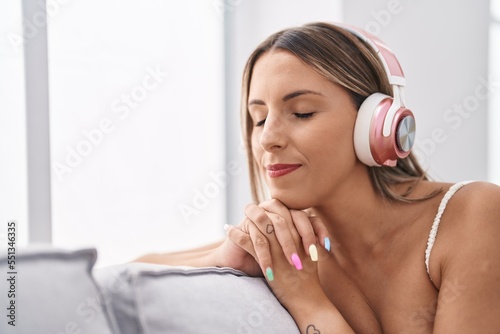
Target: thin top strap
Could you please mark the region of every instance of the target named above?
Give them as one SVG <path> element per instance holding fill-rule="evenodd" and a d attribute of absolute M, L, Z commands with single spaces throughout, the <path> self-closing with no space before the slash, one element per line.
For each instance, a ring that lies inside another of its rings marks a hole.
<path fill-rule="evenodd" d="M 461 188 L 466 185 L 473 181 L 464 181 L 455 184 L 452 186 L 450 188 L 444 196 L 440 204 L 431 229 L 430 232 L 427 243 L 427 247 L 425 253 L 425 263 L 428 275 L 431 281 L 432 281 L 430 274 L 429 264 L 430 256 L 437 234 L 442 215 L 450 198 Z"/>

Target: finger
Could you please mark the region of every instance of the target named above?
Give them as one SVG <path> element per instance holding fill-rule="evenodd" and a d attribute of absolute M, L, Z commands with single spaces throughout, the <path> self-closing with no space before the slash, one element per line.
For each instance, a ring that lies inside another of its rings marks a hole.
<path fill-rule="evenodd" d="M 297 248 L 294 239 L 290 230 L 290 226 L 283 217 L 277 214 L 269 212 L 265 212 L 272 222 L 274 228 L 274 232 L 279 243 L 286 257 L 291 265 L 295 266 L 297 270 L 302 270 L 302 263 L 298 254 Z"/>
<path fill-rule="evenodd" d="M 327 229 L 326 226 L 320 218 L 316 216 L 309 216 L 309 219 L 316 236 L 318 237 L 320 243 L 324 248 L 329 253 L 331 249 L 331 243 L 330 234 Z"/>
<path fill-rule="evenodd" d="M 224 228 L 229 239 L 238 246 L 254 257 L 257 262 L 257 259 L 250 236 L 249 234 L 243 231 L 238 227 L 226 224 Z"/>
<path fill-rule="evenodd" d="M 271 199 L 273 200 L 266 201 L 259 204 L 259 206 L 265 209 L 266 211 L 276 213 L 285 218 L 286 221 L 289 222 L 289 228 L 295 241 L 300 237 L 302 241 L 304 249 L 307 255 L 310 256 L 313 261 L 317 261 L 318 256 L 316 244 L 317 244 L 317 239 L 312 228 L 309 227 L 310 223 L 306 220 L 301 220 L 304 224 L 300 224 L 299 228 L 293 226 L 294 224 L 294 220 L 292 216 L 292 212 L 298 210 L 291 210 L 287 207 L 280 201 L 276 199 Z M 294 233 L 296 229 L 298 233 Z"/>
<path fill-rule="evenodd" d="M 272 224 L 272 222 L 267 215 L 265 210 L 262 208 L 253 203 L 249 203 L 249 204 L 245 206 L 244 210 L 245 216 L 258 226 L 262 226 L 267 227 L 268 224 Z"/>
<path fill-rule="evenodd" d="M 326 260 L 330 258 L 330 253 L 325 249 L 327 248 L 322 247 L 318 247 L 318 262 L 320 262 L 324 260 Z"/>
<path fill-rule="evenodd" d="M 264 209 L 268 212 L 271 212 L 279 215 L 284 218 L 287 222 L 291 223 L 292 222 L 292 218 L 290 212 L 290 210 L 280 201 L 276 199 L 270 199 L 272 200 L 265 201 L 259 204 L 259 208 L 260 207 Z"/>
<path fill-rule="evenodd" d="M 270 282 L 274 280 L 274 275 L 272 267 L 272 260 L 270 246 L 268 240 L 260 231 L 251 220 L 245 217 L 237 227 L 228 226 L 228 235 L 232 240 L 234 239 L 236 244 L 239 245 L 250 254 L 251 254 L 260 266 L 262 271 Z"/>
<path fill-rule="evenodd" d="M 237 245 L 252 255 L 252 256 L 261 267 L 262 271 L 270 282 L 274 280 L 274 273 L 272 267 L 272 263 L 271 259 L 266 260 L 264 256 L 257 254 L 254 243 L 252 242 L 252 238 L 250 234 L 242 230 L 241 227 L 237 227 L 230 225 L 226 224 L 224 228 L 229 239 Z M 248 221 L 246 221 L 239 225 L 246 225 L 245 230 L 254 230 L 257 228 L 249 226 Z"/>
<path fill-rule="evenodd" d="M 273 281 L 274 277 L 270 244 L 268 238 L 258 229 L 256 225 L 249 221 L 248 222 L 247 227 L 249 232 L 250 238 L 252 242 L 254 250 L 256 255 L 256 259 L 260 266 L 262 271 L 266 276 L 269 281 Z"/>
<path fill-rule="evenodd" d="M 312 261 L 318 261 L 317 238 L 315 231 L 309 218 L 306 213 L 301 211 L 295 210 L 290 210 L 292 221 L 295 227 L 301 238 L 303 246 L 305 250 L 307 255 L 309 255 Z"/>
<path fill-rule="evenodd" d="M 245 207 L 245 214 L 259 229 L 263 233 L 270 235 L 274 233 L 289 263 L 294 266 L 299 270 L 302 269 L 302 265 L 294 240 L 290 231 L 290 227 L 286 220 L 281 216 L 274 213 L 268 212 L 263 208 L 252 203 Z M 287 208 L 287 213 L 289 214 Z"/>
<path fill-rule="evenodd" d="M 283 224 L 287 220 L 276 219 L 272 220 L 269 213 L 276 213 L 278 210 L 281 214 L 277 214 L 281 217 L 289 217 L 289 222 L 292 222 L 288 208 L 284 207 L 285 210 L 279 209 L 280 202 L 276 200 L 271 200 L 269 201 L 263 202 L 258 206 L 252 203 L 245 207 L 245 215 L 256 224 L 263 233 L 269 234 L 276 233 L 278 241 L 283 249 L 289 264 L 294 265 L 292 258 L 292 254 L 296 252 L 295 244 L 291 236 L 288 224 Z M 268 209 L 273 210 L 275 211 L 268 211 Z M 291 248 L 293 252 L 289 252 Z"/>

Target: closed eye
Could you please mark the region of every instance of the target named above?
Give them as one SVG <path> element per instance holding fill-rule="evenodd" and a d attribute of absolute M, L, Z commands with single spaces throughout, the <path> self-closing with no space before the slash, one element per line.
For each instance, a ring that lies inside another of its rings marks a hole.
<path fill-rule="evenodd" d="M 258 127 L 262 126 L 265 122 L 266 119 L 264 119 L 260 121 L 255 124 L 256 127 Z"/>
<path fill-rule="evenodd" d="M 311 113 L 293 113 L 294 116 L 300 119 L 306 119 L 312 117 L 315 113 L 313 112 L 309 112 Z M 255 124 L 256 127 L 260 127 L 260 126 L 264 125 L 266 119 L 263 119 Z"/>
<path fill-rule="evenodd" d="M 314 112 L 309 112 L 311 113 L 294 113 L 293 116 L 294 114 L 297 118 L 304 119 L 312 117 L 314 114 Z"/>

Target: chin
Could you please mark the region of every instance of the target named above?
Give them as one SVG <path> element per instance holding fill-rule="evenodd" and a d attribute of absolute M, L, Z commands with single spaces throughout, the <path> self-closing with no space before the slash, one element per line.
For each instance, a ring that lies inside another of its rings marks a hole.
<path fill-rule="evenodd" d="M 287 208 L 295 210 L 304 210 L 313 207 L 313 203 L 309 200 L 307 200 L 304 194 L 297 195 L 297 192 L 287 191 L 275 191 L 271 190 L 271 198 L 276 199 L 283 203 Z"/>

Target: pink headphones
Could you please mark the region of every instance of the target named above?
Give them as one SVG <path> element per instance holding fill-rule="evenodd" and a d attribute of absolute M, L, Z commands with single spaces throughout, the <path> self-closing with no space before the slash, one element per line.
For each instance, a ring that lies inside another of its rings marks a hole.
<path fill-rule="evenodd" d="M 373 48 L 381 61 L 393 90 L 394 98 L 381 93 L 375 93 L 367 97 L 359 108 L 354 130 L 354 144 L 357 157 L 365 164 L 369 166 L 396 166 L 397 160 L 407 157 L 410 153 L 415 141 L 415 119 L 413 113 L 405 107 L 404 91 L 405 79 L 402 69 L 394 53 L 377 37 L 357 28 L 341 24 L 335 24 L 353 34 Z"/>

